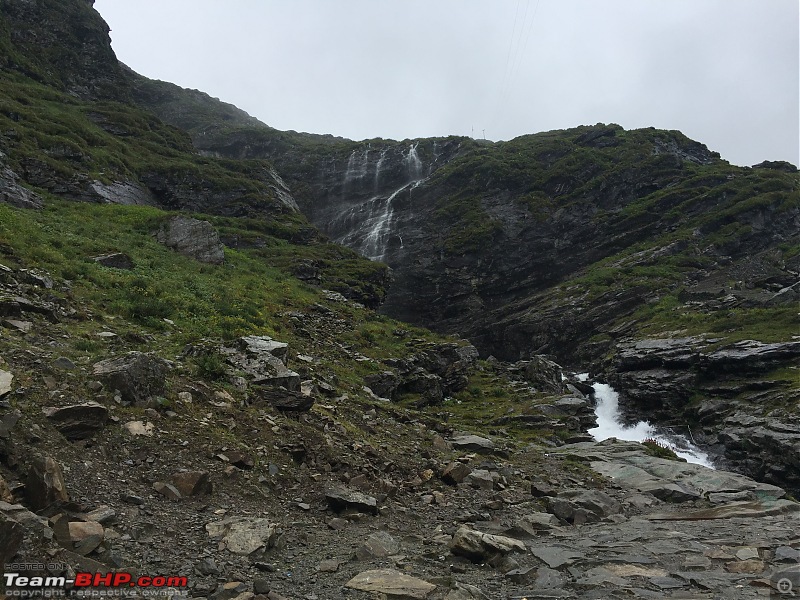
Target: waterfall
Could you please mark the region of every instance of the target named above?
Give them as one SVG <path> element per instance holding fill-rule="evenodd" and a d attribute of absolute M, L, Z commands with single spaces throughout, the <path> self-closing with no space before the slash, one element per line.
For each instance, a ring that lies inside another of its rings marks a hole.
<path fill-rule="evenodd" d="M 662 431 L 644 420 L 632 425 L 623 425 L 619 409 L 619 395 L 610 385 L 595 382 L 593 386 L 595 392 L 596 404 L 597 427 L 589 430 L 589 434 L 599 441 L 613 437 L 621 440 L 642 442 L 646 439 L 652 439 L 672 450 L 675 454 L 689 462 L 699 464 L 713 469 L 714 467 L 708 455 L 683 436 L 666 431 Z"/>
<path fill-rule="evenodd" d="M 380 154 L 379 158 L 376 164 L 374 182 L 374 189 L 377 194 L 380 182 L 380 175 L 383 164 L 386 154 L 387 150 L 383 149 Z"/>
<path fill-rule="evenodd" d="M 369 217 L 365 224 L 369 229 L 359 249 L 363 255 L 373 260 L 381 261 L 386 255 L 386 244 L 390 235 L 393 216 L 393 202 L 397 195 L 411 186 L 415 182 L 411 182 L 398 189 L 386 198 L 378 197 L 371 200 L 372 205 Z"/>
<path fill-rule="evenodd" d="M 345 189 L 351 182 L 362 180 L 367 175 L 369 160 L 369 155 L 370 149 L 368 147 L 361 153 L 355 150 L 350 154 L 344 178 L 344 185 Z"/>
<path fill-rule="evenodd" d="M 410 146 L 408 153 L 405 158 L 408 173 L 410 180 L 419 180 L 421 177 L 423 167 L 422 162 L 417 153 L 417 149 L 418 141 Z"/>

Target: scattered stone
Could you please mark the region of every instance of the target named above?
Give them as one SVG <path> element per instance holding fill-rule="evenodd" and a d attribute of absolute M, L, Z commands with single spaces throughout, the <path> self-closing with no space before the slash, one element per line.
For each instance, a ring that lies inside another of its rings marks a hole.
<path fill-rule="evenodd" d="M 176 501 L 180 500 L 182 496 L 178 489 L 171 484 L 162 482 L 156 482 L 152 485 L 156 492 L 171 500 Z"/>
<path fill-rule="evenodd" d="M 171 477 L 171 483 L 183 497 L 188 497 L 212 494 L 213 486 L 209 478 L 209 473 L 206 471 L 188 471 L 175 473 Z"/>
<path fill-rule="evenodd" d="M 490 490 L 494 489 L 495 483 L 495 479 L 500 477 L 498 475 L 487 470 L 480 469 L 471 471 L 465 478 L 463 482 L 475 488 L 485 490 Z"/>
<path fill-rule="evenodd" d="M 52 366 L 55 368 L 63 370 L 73 370 L 77 369 L 77 365 L 71 360 L 65 357 L 60 357 L 53 361 Z"/>
<path fill-rule="evenodd" d="M 131 258 L 127 254 L 121 253 L 113 253 L 109 254 L 92 257 L 92 260 L 105 267 L 127 270 L 132 270 L 135 266 Z"/>
<path fill-rule="evenodd" d="M 146 503 L 142 497 L 136 495 L 123 493 L 120 497 L 121 500 L 126 503 L 138 506 L 142 506 Z"/>
<path fill-rule="evenodd" d="M 202 575 L 217 575 L 220 573 L 220 569 L 214 559 L 209 557 L 205 557 L 198 562 L 195 566 L 195 570 Z"/>
<path fill-rule="evenodd" d="M 534 537 L 542 533 L 559 527 L 561 523 L 553 514 L 537 512 L 525 515 L 518 520 L 515 525 L 515 529 L 521 531 L 530 536 Z"/>
<path fill-rule="evenodd" d="M 526 547 L 524 543 L 512 538 L 480 532 L 461 526 L 454 536 L 450 544 L 450 549 L 453 554 L 466 557 L 474 562 L 483 562 L 498 554 L 503 555 L 513 552 L 526 552 Z"/>
<path fill-rule="evenodd" d="M 61 467 L 56 461 L 48 456 L 34 459 L 29 470 L 25 487 L 25 496 L 29 506 L 36 511 L 43 509 L 58 501 L 65 501 L 69 499 Z"/>
<path fill-rule="evenodd" d="M 142 421 L 132 421 L 124 424 L 123 426 L 131 435 L 152 437 L 154 435 L 155 429 L 154 425 L 149 422 L 146 423 Z"/>
<path fill-rule="evenodd" d="M 353 510 L 370 514 L 377 515 L 378 513 L 377 501 L 375 498 L 354 490 L 349 490 L 342 488 L 337 488 L 326 491 L 326 499 L 331 509 L 338 513 L 347 510 Z"/>
<path fill-rule="evenodd" d="M 464 479 L 473 471 L 470 467 L 464 463 L 459 461 L 454 461 L 447 466 L 442 473 L 441 477 L 444 482 L 452 485 L 456 485 L 464 481 Z"/>
<path fill-rule="evenodd" d="M 106 506 L 102 506 L 86 514 L 85 516 L 87 520 L 96 522 L 105 525 L 109 524 L 116 520 L 117 514 L 115 510 Z"/>
<path fill-rule="evenodd" d="M 49 407 L 42 409 L 45 416 L 52 421 L 60 433 L 69 440 L 78 440 L 90 438 L 105 426 L 109 416 L 109 410 L 104 406 L 95 402 L 86 403 L 57 408 Z"/>
<path fill-rule="evenodd" d="M 800 551 L 790 546 L 780 546 L 775 551 L 774 560 L 777 562 L 793 562 L 800 563 Z"/>
<path fill-rule="evenodd" d="M 329 573 L 337 572 L 339 568 L 343 561 L 336 559 L 327 559 L 320 562 L 317 568 L 318 572 Z"/>
<path fill-rule="evenodd" d="M 345 586 L 352 589 L 368 592 L 383 594 L 390 600 L 393 598 L 407 600 L 424 600 L 435 590 L 436 586 L 423 580 L 407 575 L 395 570 L 387 569 L 381 569 L 362 572 L 348 581 Z"/>
<path fill-rule="evenodd" d="M 144 406 L 148 404 L 151 398 L 161 395 L 166 391 L 166 377 L 170 369 L 169 363 L 153 354 L 146 354 L 139 352 L 131 352 L 125 355 L 101 361 L 95 364 L 93 370 L 95 376 L 110 390 L 118 390 L 122 396 L 122 400 L 140 406 Z"/>
<path fill-rule="evenodd" d="M 282 535 L 276 524 L 264 518 L 232 517 L 219 521 L 206 524 L 206 530 L 213 539 L 221 539 L 231 553 L 242 555 L 252 555 L 258 551 L 264 551 L 275 547 Z"/>
<path fill-rule="evenodd" d="M 171 248 L 179 253 L 204 263 L 213 264 L 222 264 L 224 260 L 224 247 L 219 238 L 219 234 L 210 222 L 182 216 L 176 216 L 162 226 L 156 236 L 157 241 Z"/>
<path fill-rule="evenodd" d="M 217 455 L 217 458 L 234 466 L 240 469 L 247 470 L 252 469 L 255 464 L 253 457 L 246 453 L 233 450 L 227 450 Z"/>
<path fill-rule="evenodd" d="M 755 574 L 762 573 L 765 568 L 765 563 L 758 559 L 751 559 L 747 560 L 742 560 L 726 563 L 725 566 L 726 571 L 733 573 L 740 573 Z"/>
<path fill-rule="evenodd" d="M 471 585 L 456 582 L 454 589 L 450 590 L 444 600 L 489 600 L 489 597 L 484 594 L 479 588 Z"/>
<path fill-rule="evenodd" d="M 91 536 L 100 536 L 101 540 L 102 540 L 104 533 L 104 528 L 100 523 L 93 521 L 73 521 L 68 523 L 68 534 L 70 542 L 80 542 Z"/>
<path fill-rule="evenodd" d="M 360 560 L 367 560 L 373 558 L 383 558 L 400 553 L 400 543 L 393 538 L 390 534 L 384 531 L 379 531 L 369 535 L 364 544 L 357 550 L 356 555 Z"/>

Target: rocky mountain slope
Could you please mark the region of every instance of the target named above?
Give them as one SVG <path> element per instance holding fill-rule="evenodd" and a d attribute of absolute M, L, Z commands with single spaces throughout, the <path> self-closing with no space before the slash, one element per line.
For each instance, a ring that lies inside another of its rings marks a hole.
<path fill-rule="evenodd" d="M 106 27 L 89 0 L 0 0 L 0 553 L 5 573 L 36 576 L 113 571 L 186 578 L 185 594 L 217 600 L 364 598 L 756 598 L 778 590 L 781 579 L 796 581 L 798 557 L 798 488 L 797 355 L 797 173 L 787 164 L 738 169 L 676 132 L 625 131 L 615 126 L 586 127 L 486 145 L 466 138 L 361 142 L 271 129 L 237 109 L 197 92 L 143 78 L 116 62 Z M 653 444 L 594 442 L 586 432 L 594 423 L 592 388 L 538 353 L 543 351 L 616 384 L 633 411 L 686 426 L 740 474 L 688 465 Z M 374 311 L 385 300 L 383 311 L 471 339 L 421 329 Z M 1 582 L 18 591 L 20 580 Z"/>
<path fill-rule="evenodd" d="M 689 431 L 733 466 L 759 478 L 783 484 L 796 478 L 800 444 L 796 405 L 800 392 L 798 360 L 800 281 L 800 184 L 796 168 L 786 163 L 763 163 L 750 168 L 733 167 L 702 145 L 676 132 L 649 130 L 626 131 L 615 125 L 599 125 L 527 136 L 503 143 L 487 144 L 464 138 L 359 142 L 273 130 L 202 94 L 139 78 L 134 86 L 137 101 L 188 132 L 204 154 L 242 159 L 270 157 L 306 215 L 333 239 L 392 267 L 392 284 L 381 310 L 397 318 L 468 337 L 482 353 L 510 361 L 544 352 L 577 369 L 592 370 L 617 383 L 632 419 L 657 417 L 659 423 Z M 643 340 L 642 373 L 636 381 L 618 372 L 629 348 Z M 741 344 L 754 352 L 743 351 L 742 369 L 697 367 L 718 352 L 742 353 Z M 674 346 L 689 338 L 688 360 L 665 363 L 657 348 Z M 758 344 L 782 344 L 772 361 L 759 360 Z"/>

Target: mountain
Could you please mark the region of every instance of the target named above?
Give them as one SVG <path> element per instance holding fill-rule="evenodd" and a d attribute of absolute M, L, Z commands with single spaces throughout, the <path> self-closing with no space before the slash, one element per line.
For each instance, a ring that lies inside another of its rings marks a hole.
<path fill-rule="evenodd" d="M 765 585 L 793 576 L 785 566 L 796 560 L 800 453 L 797 302 L 800 247 L 797 169 L 783 162 L 737 168 L 678 132 L 598 124 L 492 143 L 463 138 L 352 141 L 331 136 L 277 131 L 222 100 L 135 74 L 113 56 L 106 25 L 88 0 L 0 0 L 0 550 L 7 592 L 22 592 L 26 578 L 101 573 L 157 577 L 202 599 L 360 598 L 370 594 L 443 600 L 495 597 L 685 597 L 686 593 L 760 598 Z M 720 471 L 682 462 L 659 438 L 633 444 L 589 436 L 607 399 L 601 380 L 618 389 L 624 418 L 652 420 L 654 437 L 671 429 L 706 449 Z"/>

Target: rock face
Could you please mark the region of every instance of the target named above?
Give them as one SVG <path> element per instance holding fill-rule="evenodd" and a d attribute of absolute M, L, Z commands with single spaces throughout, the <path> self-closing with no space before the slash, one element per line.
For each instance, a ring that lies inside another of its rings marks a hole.
<path fill-rule="evenodd" d="M 209 222 L 181 216 L 174 217 L 161 228 L 156 236 L 158 241 L 184 255 L 205 263 L 214 264 L 222 264 L 224 260 L 224 248 L 215 229 Z"/>

